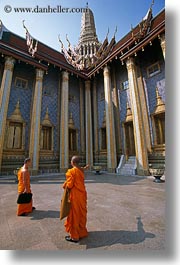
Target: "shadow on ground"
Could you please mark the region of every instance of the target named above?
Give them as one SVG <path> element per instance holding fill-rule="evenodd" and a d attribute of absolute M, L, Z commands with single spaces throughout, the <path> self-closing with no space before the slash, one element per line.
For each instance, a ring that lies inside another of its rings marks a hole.
<path fill-rule="evenodd" d="M 34 213 L 33 214 L 32 216 L 28 215 L 31 217 L 31 220 L 39 220 L 49 218 L 59 218 L 60 214 L 60 211 L 54 211 L 50 210 L 46 211 L 40 210 L 36 210 L 32 212 Z"/>
<path fill-rule="evenodd" d="M 154 238 L 155 234 L 147 232 L 144 230 L 142 220 L 141 222 L 141 217 L 137 217 L 137 231 L 114 230 L 101 231 L 97 231 L 89 232 L 89 233 L 88 237 L 80 240 L 80 245 L 86 245 L 86 249 L 94 248 L 110 246 L 116 244 L 125 244 L 123 245 L 130 244 L 137 244 L 144 241 L 147 238 Z"/>

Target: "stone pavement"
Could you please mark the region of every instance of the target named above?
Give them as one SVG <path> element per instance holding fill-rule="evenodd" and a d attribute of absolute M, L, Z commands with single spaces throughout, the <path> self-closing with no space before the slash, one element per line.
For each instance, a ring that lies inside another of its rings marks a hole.
<path fill-rule="evenodd" d="M 86 187 L 88 195 L 88 218 L 87 227 L 89 232 L 89 236 L 81 240 L 77 244 L 68 242 L 64 239 L 66 234 L 64 228 L 64 220 L 60 221 L 59 216 L 59 206 L 63 190 L 61 185 L 64 181 L 64 175 L 31 177 L 31 186 L 33 194 L 33 199 L 36 210 L 27 217 L 16 217 L 17 184 L 12 177 L 0 177 L 0 249 L 25 250 L 124 250 L 135 250 L 140 251 L 165 250 L 165 183 L 154 183 L 152 177 L 124 176 L 119 176 L 115 174 L 110 174 L 104 173 L 100 175 L 95 175 L 94 173 L 86 172 Z"/>

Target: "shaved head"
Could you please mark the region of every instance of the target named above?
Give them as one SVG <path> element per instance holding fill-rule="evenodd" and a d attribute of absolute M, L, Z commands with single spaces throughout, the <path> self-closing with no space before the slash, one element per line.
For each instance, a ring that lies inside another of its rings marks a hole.
<path fill-rule="evenodd" d="M 79 165 L 80 162 L 80 158 L 77 156 L 73 156 L 71 160 L 72 163 L 75 164 Z"/>

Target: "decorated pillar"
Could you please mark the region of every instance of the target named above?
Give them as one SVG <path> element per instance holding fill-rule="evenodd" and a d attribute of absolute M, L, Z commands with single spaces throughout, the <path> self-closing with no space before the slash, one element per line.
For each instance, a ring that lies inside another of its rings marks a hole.
<path fill-rule="evenodd" d="M 97 87 L 96 80 L 94 77 L 93 84 L 93 114 L 94 112 L 93 121 L 94 137 L 93 136 L 94 140 L 94 151 L 97 156 L 98 154 L 98 149 L 99 151 L 98 145 L 99 147 L 98 140 L 98 116 L 97 99 Z"/>
<path fill-rule="evenodd" d="M 150 131 L 149 117 L 148 110 L 147 99 L 145 91 L 145 86 L 143 80 L 143 78 L 141 74 L 140 69 L 136 72 L 138 72 L 137 78 L 137 82 L 139 94 L 140 101 L 141 103 L 141 107 L 143 111 L 142 112 L 142 116 L 144 128 L 146 143 L 147 149 L 150 154 L 152 150 L 151 138 Z"/>
<path fill-rule="evenodd" d="M 93 149 L 92 132 L 92 116 L 91 99 L 91 84 L 90 80 L 86 80 L 88 81 L 85 81 L 85 115 L 86 133 L 86 165 L 87 163 L 90 167 L 90 169 L 93 165 Z"/>
<path fill-rule="evenodd" d="M 135 63 L 133 58 L 129 58 L 126 63 L 128 72 L 128 76 L 130 92 L 131 106 L 132 110 L 133 120 L 134 135 L 136 152 L 137 166 L 137 171 L 138 175 L 148 175 L 148 157 L 146 141 L 145 134 L 143 119 L 141 102 L 138 87 L 136 71 Z"/>
<path fill-rule="evenodd" d="M 85 154 L 85 131 L 84 127 L 85 123 L 84 124 L 85 119 L 84 108 L 84 89 L 82 80 L 79 81 L 80 91 L 80 139 L 81 153 L 84 154 Z"/>
<path fill-rule="evenodd" d="M 69 93 L 69 73 L 65 71 L 63 71 L 62 73 L 62 77 L 61 96 L 61 104 L 60 123 L 60 171 L 63 172 L 64 172 L 68 169 L 69 165 L 69 132 L 68 125 L 69 117 L 68 113 Z"/>
<path fill-rule="evenodd" d="M 120 125 L 120 110 L 119 103 L 118 92 L 116 84 L 116 81 L 115 68 L 113 68 L 113 75 L 112 73 L 113 79 L 112 77 L 113 83 L 113 98 L 114 108 L 115 124 L 116 139 L 116 143 L 117 153 L 119 156 L 122 152 L 121 142 Z"/>
<path fill-rule="evenodd" d="M 14 68 L 15 60 L 11 57 L 6 57 L 5 59 L 5 63 L 3 75 L 0 92 L 0 170 L 1 172 L 2 158 L 3 152 L 3 148 L 4 138 L 6 130 L 6 123 L 8 108 L 10 93 L 11 85 L 12 81 L 13 69 Z"/>
<path fill-rule="evenodd" d="M 106 126 L 107 146 L 107 163 L 108 171 L 113 172 L 115 172 L 115 170 L 117 166 L 117 161 L 116 146 L 115 127 L 114 122 L 114 118 L 113 103 L 112 98 L 111 83 L 110 68 L 107 66 L 105 66 L 104 69 L 104 84 L 105 100 L 106 120 Z"/>
<path fill-rule="evenodd" d="M 165 61 L 166 46 L 165 34 L 163 34 L 158 38 L 160 38 L 160 42 L 163 54 L 164 58 Z"/>
<path fill-rule="evenodd" d="M 32 108 L 31 119 L 30 138 L 29 151 L 29 155 L 32 161 L 32 174 L 37 174 L 39 167 L 39 161 L 40 141 L 40 128 L 41 112 L 42 92 L 42 87 L 44 71 L 40 69 L 36 69 L 36 81 L 35 85 L 33 103 Z"/>

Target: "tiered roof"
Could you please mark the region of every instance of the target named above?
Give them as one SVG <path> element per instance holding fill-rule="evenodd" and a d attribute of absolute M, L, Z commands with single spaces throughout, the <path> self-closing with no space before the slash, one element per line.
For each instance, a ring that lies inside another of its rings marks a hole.
<path fill-rule="evenodd" d="M 0 25 L 0 52 L 2 56 L 6 55 L 11 56 L 18 60 L 21 60 L 29 64 L 47 71 L 50 64 L 70 72 L 85 79 L 89 78 L 105 65 L 115 59 L 120 59 L 122 63 L 129 57 L 135 55 L 147 45 L 151 43 L 156 38 L 161 34 L 165 32 L 165 8 L 158 14 L 153 18 L 152 15 L 152 9 L 150 8 L 147 14 L 144 18 L 135 28 L 130 30 L 129 33 L 116 43 L 115 38 L 115 34 L 109 43 L 107 36 L 95 54 L 96 58 L 89 68 L 78 69 L 69 62 L 64 54 L 53 49 L 41 42 L 31 41 L 31 35 L 27 35 L 27 28 L 26 31 L 26 38 L 30 38 L 29 39 L 25 39 L 9 31 L 1 22 Z M 29 52 L 30 47 L 26 44 L 28 40 L 31 47 L 35 49 L 34 54 Z M 37 50 L 34 48 L 37 43 Z"/>

